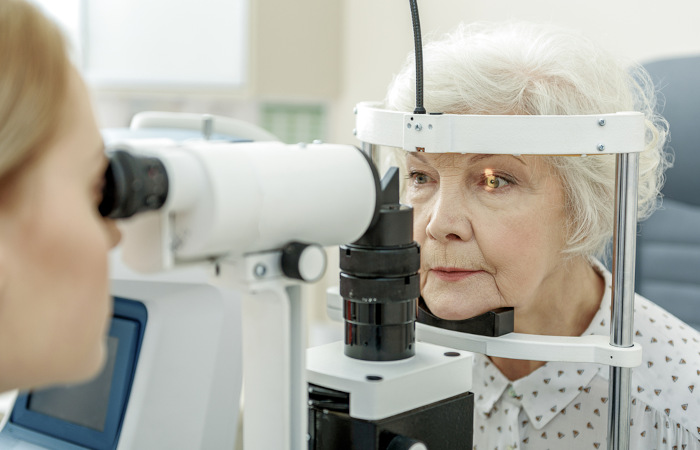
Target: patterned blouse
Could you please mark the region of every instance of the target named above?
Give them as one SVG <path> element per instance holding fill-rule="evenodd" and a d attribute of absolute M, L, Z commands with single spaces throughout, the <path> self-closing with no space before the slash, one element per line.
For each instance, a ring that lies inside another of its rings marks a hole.
<path fill-rule="evenodd" d="M 609 368 L 598 364 L 549 362 L 525 377 L 511 383 L 485 355 L 475 354 L 473 391 L 475 396 L 474 427 L 474 450 L 541 449 L 607 449 L 608 389 Z M 630 449 L 700 450 L 700 333 L 650 301 L 637 295 L 635 301 L 634 340 L 643 346 L 643 364 L 632 370 L 632 396 Z M 606 289 L 600 307 L 584 334 L 598 334 L 609 335 L 611 299 L 611 274 L 601 266 L 597 267 L 605 279 Z"/>

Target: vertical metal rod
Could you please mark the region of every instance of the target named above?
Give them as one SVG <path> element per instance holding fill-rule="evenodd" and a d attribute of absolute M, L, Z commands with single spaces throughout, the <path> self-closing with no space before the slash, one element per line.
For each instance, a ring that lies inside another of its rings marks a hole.
<path fill-rule="evenodd" d="M 374 144 L 369 143 L 365 142 L 362 142 L 362 150 L 370 159 L 370 160 L 376 164 L 375 157 L 376 151 L 376 147 L 378 147 Z"/>
<path fill-rule="evenodd" d="M 302 297 L 301 285 L 286 286 L 287 299 L 290 304 L 290 338 L 288 343 L 290 359 L 290 376 L 289 380 L 290 392 L 290 419 L 291 434 L 290 441 L 292 449 L 303 450 L 308 447 L 308 387 L 306 375 L 306 353 L 308 334 L 306 303 Z"/>
<path fill-rule="evenodd" d="M 610 342 L 613 346 L 628 347 L 633 346 L 634 308 L 635 261 L 637 215 L 637 195 L 639 164 L 639 153 L 617 154 L 616 169 L 616 192 L 615 203 L 616 219 L 613 240 L 613 265 L 612 310 Z M 611 366 L 610 371 L 609 397 L 608 450 L 629 449 L 630 433 L 631 369 Z"/>

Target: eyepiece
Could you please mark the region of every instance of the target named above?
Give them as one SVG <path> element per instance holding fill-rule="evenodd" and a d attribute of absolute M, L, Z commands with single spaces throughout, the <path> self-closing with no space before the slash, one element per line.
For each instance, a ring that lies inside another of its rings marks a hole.
<path fill-rule="evenodd" d="M 116 149 L 108 153 L 109 164 L 105 173 L 105 184 L 103 190 L 103 198 L 98 210 L 102 216 L 115 219 L 130 217 L 137 213 L 161 208 L 167 199 L 169 183 L 167 173 L 164 165 L 158 158 L 134 155 L 124 150 Z"/>

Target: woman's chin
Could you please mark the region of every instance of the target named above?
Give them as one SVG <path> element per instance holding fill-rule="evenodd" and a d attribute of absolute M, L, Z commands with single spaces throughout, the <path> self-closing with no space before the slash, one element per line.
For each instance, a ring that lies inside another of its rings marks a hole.
<path fill-rule="evenodd" d="M 483 280 L 478 283 L 472 282 L 465 286 L 466 282 L 454 284 L 443 283 L 438 280 L 429 279 L 421 290 L 422 297 L 433 315 L 446 320 L 463 320 L 475 317 L 500 307 L 499 297 L 490 285 Z"/>
<path fill-rule="evenodd" d="M 95 378 L 103 370 L 106 360 L 107 354 L 106 343 L 104 339 L 95 344 L 90 350 L 83 353 L 72 363 L 66 365 L 62 368 L 61 373 L 56 375 L 60 378 L 60 383 L 77 384 L 88 382 Z"/>
<path fill-rule="evenodd" d="M 431 300 L 429 295 L 427 299 L 425 295 L 423 297 L 432 314 L 444 320 L 463 320 L 475 317 L 485 313 L 495 308 L 484 305 L 479 303 L 466 301 L 462 298 L 457 301 L 450 301 L 447 299 L 435 299 Z"/>

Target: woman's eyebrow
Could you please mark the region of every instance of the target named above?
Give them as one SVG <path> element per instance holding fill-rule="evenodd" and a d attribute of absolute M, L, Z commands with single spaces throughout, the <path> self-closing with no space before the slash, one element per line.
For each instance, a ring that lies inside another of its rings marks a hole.
<path fill-rule="evenodd" d="M 476 163 L 485 159 L 501 156 L 511 156 L 522 164 L 527 166 L 527 164 L 524 159 L 520 156 L 503 154 L 476 154 L 471 158 L 470 163 Z"/>
<path fill-rule="evenodd" d="M 407 152 L 408 157 L 412 157 L 417 159 L 422 162 L 426 164 L 428 164 L 427 160 L 425 158 L 421 153 L 417 152 Z"/>
<path fill-rule="evenodd" d="M 527 165 L 526 161 L 520 156 L 504 154 L 472 154 L 472 155 L 469 161 L 471 165 L 472 164 L 479 162 L 483 160 L 495 157 L 504 156 L 511 156 L 523 165 Z M 430 164 L 425 158 L 424 154 L 417 152 L 407 152 L 408 157 L 416 158 L 423 163 Z"/>

